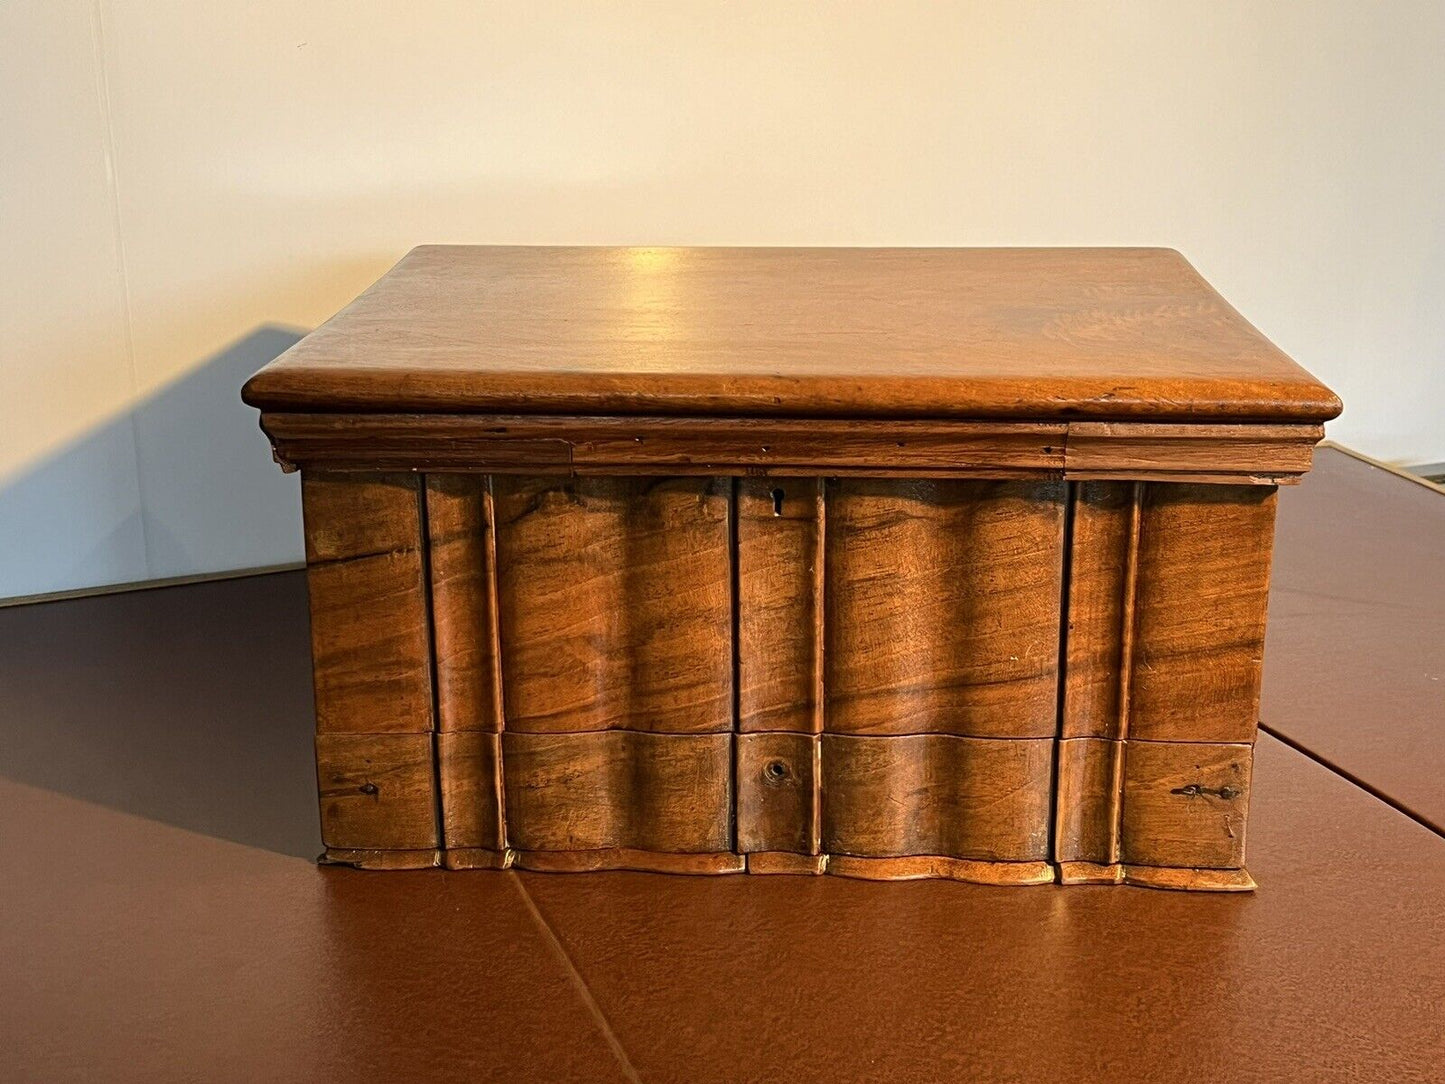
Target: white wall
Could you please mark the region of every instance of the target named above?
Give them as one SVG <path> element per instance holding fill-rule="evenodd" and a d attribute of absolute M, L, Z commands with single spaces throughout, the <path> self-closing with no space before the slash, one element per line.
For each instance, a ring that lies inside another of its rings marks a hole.
<path fill-rule="evenodd" d="M 153 0 L 8 0 L 0 6 L 0 306 L 0 596 L 296 560 L 300 554 L 296 485 L 277 471 L 236 392 L 247 373 L 345 302 L 416 242 L 891 244 L 1157 244 L 1178 247 L 1261 329 L 1343 395 L 1348 408 L 1330 435 L 1378 457 L 1414 463 L 1445 458 L 1445 2 L 841 3 L 380 3 L 265 0 L 235 5 Z"/>

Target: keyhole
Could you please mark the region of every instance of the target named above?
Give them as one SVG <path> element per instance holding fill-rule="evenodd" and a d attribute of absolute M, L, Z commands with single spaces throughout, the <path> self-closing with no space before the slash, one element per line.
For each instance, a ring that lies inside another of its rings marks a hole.
<path fill-rule="evenodd" d="M 783 513 L 783 503 L 785 495 L 783 488 L 774 488 L 771 492 L 773 504 L 773 512 L 776 517 L 780 517 Z"/>
<path fill-rule="evenodd" d="M 774 783 L 779 783 L 786 779 L 788 772 L 787 766 L 782 762 L 774 759 L 765 765 L 764 771 L 768 781 Z"/>

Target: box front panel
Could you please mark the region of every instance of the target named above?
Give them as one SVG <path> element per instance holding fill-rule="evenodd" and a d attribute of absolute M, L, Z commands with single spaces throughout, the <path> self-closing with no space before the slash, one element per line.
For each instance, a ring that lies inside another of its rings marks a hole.
<path fill-rule="evenodd" d="M 1274 496 L 1271 487 L 1151 483 L 903 479 L 568 477 L 308 475 L 305 490 L 315 638 L 323 821 L 330 854 L 358 864 L 672 869 L 699 873 L 754 869 L 1034 882 L 1051 878 L 1055 862 L 1067 880 L 1178 879 L 1206 869 L 1239 888 Z"/>

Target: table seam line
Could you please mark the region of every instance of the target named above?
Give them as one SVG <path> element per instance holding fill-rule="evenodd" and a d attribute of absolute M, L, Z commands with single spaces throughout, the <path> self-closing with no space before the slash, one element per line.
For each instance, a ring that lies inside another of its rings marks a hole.
<path fill-rule="evenodd" d="M 1259 725 L 1259 730 L 1370 795 L 1437 836 L 1445 839 L 1445 825 L 1440 825 L 1384 791 L 1311 749 L 1297 740 L 1261 721 Z"/>
<path fill-rule="evenodd" d="M 622 1044 L 557 934 L 546 920 L 514 869 L 506 874 L 515 886 L 534 922 L 556 957 L 561 961 L 569 979 L 621 1067 L 628 1080 L 635 1084 L 642 1084 L 642 1080 Z"/>

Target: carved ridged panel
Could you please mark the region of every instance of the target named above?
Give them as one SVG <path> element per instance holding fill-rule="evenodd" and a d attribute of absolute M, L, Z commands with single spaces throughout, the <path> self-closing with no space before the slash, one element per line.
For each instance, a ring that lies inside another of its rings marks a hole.
<path fill-rule="evenodd" d="M 823 849 L 830 853 L 869 857 L 933 855 L 996 861 L 1040 861 L 1048 859 L 1052 740 L 983 739 L 936 734 L 879 737 L 824 734 L 822 758 L 823 812 Z"/>
<path fill-rule="evenodd" d="M 980 737 L 1051 738 L 1055 735 L 1064 494 L 1063 482 L 999 482 L 845 479 L 830 483 L 826 503 L 826 730 L 833 733 L 891 735 L 942 733 Z"/>
<path fill-rule="evenodd" d="M 1055 854 L 1065 881 L 1136 881 L 1175 887 L 1189 869 L 1219 871 L 1197 877 L 1194 887 L 1245 888 L 1253 885 L 1242 868 L 1252 749 L 1256 731 L 1275 499 L 1274 487 L 1122 482 L 1078 482 L 1071 495 L 1067 665 L 1058 757 Z"/>
<path fill-rule="evenodd" d="M 503 734 L 509 841 L 518 851 L 578 851 L 622 848 L 667 853 L 703 853 L 731 851 L 731 737 L 725 734 L 673 735 L 616 730 L 575 734 Z"/>
<path fill-rule="evenodd" d="M 508 732 L 560 733 L 621 728 L 665 733 L 727 732 L 732 730 L 731 480 L 706 478 L 530 478 L 497 475 L 493 478 L 503 697 Z"/>
<path fill-rule="evenodd" d="M 1131 881 L 1180 887 L 1248 888 L 1242 867 L 1274 501 L 1271 487 L 1118 482 L 525 477 L 308 474 L 304 482 L 317 673 L 318 759 L 324 835 L 331 858 L 371 866 L 667 869 L 682 872 L 827 872 L 860 877 L 946 877 L 1007 883 L 1066 881 Z"/>

